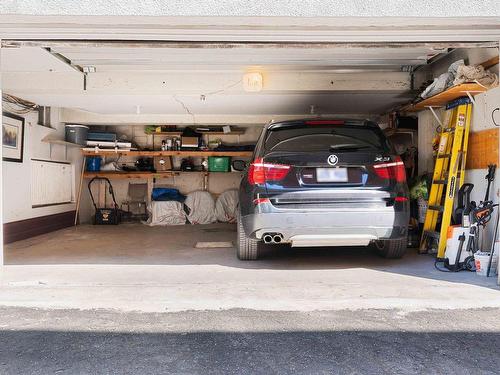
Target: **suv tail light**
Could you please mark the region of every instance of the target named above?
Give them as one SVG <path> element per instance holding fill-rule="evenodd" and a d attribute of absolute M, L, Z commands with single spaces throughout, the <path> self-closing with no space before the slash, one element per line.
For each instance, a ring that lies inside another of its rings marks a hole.
<path fill-rule="evenodd" d="M 380 178 L 385 179 L 389 179 L 393 180 L 397 182 L 406 182 L 406 176 L 404 164 L 399 156 L 397 156 L 394 161 L 386 163 L 376 164 L 373 167 L 376 173 Z"/>
<path fill-rule="evenodd" d="M 291 167 L 288 165 L 276 164 L 268 163 L 264 163 L 262 158 L 258 158 L 252 163 L 250 165 L 248 172 L 248 180 L 250 184 L 263 184 L 267 181 L 279 181 L 284 179 L 288 173 Z"/>

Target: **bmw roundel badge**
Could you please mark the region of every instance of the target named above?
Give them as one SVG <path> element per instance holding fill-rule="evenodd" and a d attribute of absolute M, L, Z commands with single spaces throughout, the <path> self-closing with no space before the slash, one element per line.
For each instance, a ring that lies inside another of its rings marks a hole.
<path fill-rule="evenodd" d="M 337 155 L 333 154 L 332 154 L 328 157 L 327 161 L 329 165 L 334 166 L 338 163 L 338 159 Z"/>

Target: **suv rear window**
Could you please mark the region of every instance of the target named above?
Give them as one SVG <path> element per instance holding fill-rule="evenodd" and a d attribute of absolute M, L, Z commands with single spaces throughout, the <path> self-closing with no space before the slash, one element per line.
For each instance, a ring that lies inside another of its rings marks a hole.
<path fill-rule="evenodd" d="M 270 129 L 266 137 L 264 149 L 268 152 L 276 151 L 291 152 L 301 152 L 332 151 L 373 149 L 388 152 L 390 149 L 386 139 L 382 132 L 379 128 L 350 125 L 303 125 L 298 126 Z"/>

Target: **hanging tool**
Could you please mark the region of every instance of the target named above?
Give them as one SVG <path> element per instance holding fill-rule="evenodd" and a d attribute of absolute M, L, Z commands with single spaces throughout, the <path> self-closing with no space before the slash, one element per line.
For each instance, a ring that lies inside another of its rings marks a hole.
<path fill-rule="evenodd" d="M 443 123 L 447 126 L 442 128 L 429 198 L 429 203 L 424 225 L 420 246 L 420 253 L 426 253 L 432 248 L 437 248 L 437 258 L 442 260 L 445 252 L 448 229 L 451 223 L 454 199 L 457 191 L 464 184 L 466 155 L 472 110 L 471 100 L 467 98 L 461 98 L 447 105 L 445 114 L 448 121 Z M 441 216 L 441 226 L 438 231 L 437 224 Z"/>
<path fill-rule="evenodd" d="M 463 227 L 467 227 L 470 225 L 469 218 L 470 212 L 475 206 L 475 202 L 471 202 L 470 198 L 474 185 L 470 183 L 464 183 L 457 193 L 457 206 L 455 209 L 453 216 L 453 220 L 456 225 L 462 225 Z"/>
<path fill-rule="evenodd" d="M 486 202 L 489 201 L 490 189 L 491 185 L 494 180 L 496 169 L 496 164 L 491 164 L 489 165 L 488 166 L 488 171 L 486 176 L 485 177 L 486 181 L 487 179 L 487 189 L 486 189 L 484 201 Z"/>

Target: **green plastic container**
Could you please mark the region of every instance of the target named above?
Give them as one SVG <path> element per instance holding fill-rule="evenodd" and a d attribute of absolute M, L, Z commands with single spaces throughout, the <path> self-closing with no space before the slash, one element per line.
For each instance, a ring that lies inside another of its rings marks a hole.
<path fill-rule="evenodd" d="M 230 157 L 224 156 L 219 156 L 215 157 L 208 157 L 208 168 L 209 172 L 228 172 L 230 169 Z"/>

